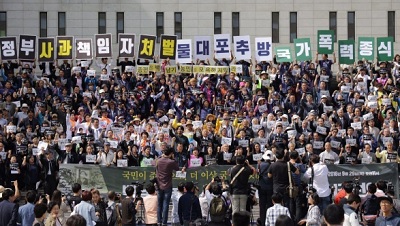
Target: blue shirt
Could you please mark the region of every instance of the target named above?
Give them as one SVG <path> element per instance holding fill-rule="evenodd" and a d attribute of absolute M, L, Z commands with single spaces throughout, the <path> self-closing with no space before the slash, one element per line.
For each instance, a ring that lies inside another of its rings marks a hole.
<path fill-rule="evenodd" d="M 34 210 L 34 204 L 30 203 L 28 203 L 19 208 L 18 213 L 19 217 L 19 221 L 20 221 L 22 225 L 32 225 L 35 219 Z"/>

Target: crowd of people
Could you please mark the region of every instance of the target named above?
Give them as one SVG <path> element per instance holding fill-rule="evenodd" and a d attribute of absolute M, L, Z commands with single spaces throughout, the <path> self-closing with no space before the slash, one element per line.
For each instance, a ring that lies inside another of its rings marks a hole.
<path fill-rule="evenodd" d="M 335 54 L 331 61 L 325 53 L 320 60 L 318 53 L 313 61 L 287 63 L 246 61 L 236 61 L 234 57 L 230 59 L 197 60 L 193 65 L 209 65 L 226 66 L 234 64 L 242 64 L 242 74 L 167 74 L 164 69 L 172 62 L 168 59 L 159 60 L 156 56 L 153 62 L 161 64 L 161 72 L 146 74 L 125 71 L 125 66 L 150 65 L 148 60 L 122 59 L 113 64 L 112 60 L 105 58 L 92 60 L 101 72 L 97 75 L 86 75 L 93 62 L 82 65 L 82 61 L 39 62 L 38 69 L 35 61 L 4 61 L 1 68 L 0 109 L 0 184 L 15 190 L 36 190 L 41 187 L 52 198 L 59 182 L 58 168 L 63 164 L 96 164 L 108 167 L 156 167 L 158 182 L 157 199 L 157 224 L 167 224 L 168 206 L 172 198 L 172 171 L 215 164 L 232 166 L 230 173 L 233 212 L 244 211 L 243 206 L 247 206 L 248 176 L 258 173 L 260 178 L 259 198 L 261 223 L 267 222 L 269 208 L 274 208 L 280 202 L 289 209 L 290 217 L 296 222 L 302 222 L 306 212 L 307 200 L 302 200 L 293 194 L 306 189 L 301 178 L 310 178 L 319 198 L 312 195 L 311 207 L 318 205 L 321 214 L 331 202 L 331 192 L 327 178 L 327 164 L 359 164 L 399 162 L 399 79 L 400 55 L 396 55 L 392 62 L 370 62 L 361 60 L 352 65 L 339 65 L 336 74 L 333 68 L 336 62 Z M 96 199 L 97 193 L 92 191 L 81 195 L 88 201 Z"/>

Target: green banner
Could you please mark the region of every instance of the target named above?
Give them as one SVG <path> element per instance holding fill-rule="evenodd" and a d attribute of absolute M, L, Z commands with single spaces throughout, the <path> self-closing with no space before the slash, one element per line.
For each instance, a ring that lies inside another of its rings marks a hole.
<path fill-rule="evenodd" d="M 334 31 L 328 30 L 318 30 L 317 39 L 318 41 L 317 50 L 319 54 L 329 54 L 333 53 L 334 49 Z"/>
<path fill-rule="evenodd" d="M 109 190 L 113 190 L 119 193 L 124 193 L 124 188 L 134 182 L 148 182 L 155 177 L 155 167 L 129 167 L 125 168 L 109 167 L 105 167 L 96 165 L 68 164 L 62 164 L 60 167 L 60 182 L 58 188 L 65 194 L 72 194 L 71 185 L 74 183 L 80 183 L 85 191 L 96 187 L 102 194 L 106 194 Z M 384 180 L 392 182 L 396 189 L 398 186 L 398 172 L 396 163 L 385 163 L 387 164 L 349 165 L 328 165 L 329 171 L 329 183 L 339 189 L 343 181 L 355 180 L 356 177 L 359 177 L 360 185 L 364 194 L 368 184 L 380 180 Z M 208 183 L 217 175 L 224 179 L 230 179 L 226 172 L 231 166 L 225 166 L 213 165 L 215 166 L 200 167 L 188 169 L 186 174 L 186 178 L 176 178 L 174 172 L 173 185 L 175 188 L 181 182 L 188 180 L 198 183 L 199 188 Z M 256 177 L 251 176 L 250 181 L 255 181 Z"/>
<path fill-rule="evenodd" d="M 276 47 L 275 49 L 276 59 L 278 63 L 288 62 L 292 62 L 293 61 L 292 58 L 291 48 L 289 47 Z"/>
<path fill-rule="evenodd" d="M 353 40 L 339 40 L 338 44 L 339 54 L 339 63 L 342 64 L 353 64 L 355 61 L 355 41 Z"/>
<path fill-rule="evenodd" d="M 358 59 L 360 60 L 364 59 L 369 61 L 373 61 L 374 59 L 374 55 L 375 41 L 374 37 L 359 37 L 358 40 Z"/>
<path fill-rule="evenodd" d="M 393 37 L 380 37 L 382 38 L 377 38 L 377 51 L 378 61 L 392 61 L 394 56 L 394 44 Z"/>
<path fill-rule="evenodd" d="M 303 38 L 299 39 L 295 39 L 294 42 L 295 48 L 296 60 L 301 61 L 303 61 L 312 60 L 311 47 L 310 48 L 311 44 L 310 38 Z"/>

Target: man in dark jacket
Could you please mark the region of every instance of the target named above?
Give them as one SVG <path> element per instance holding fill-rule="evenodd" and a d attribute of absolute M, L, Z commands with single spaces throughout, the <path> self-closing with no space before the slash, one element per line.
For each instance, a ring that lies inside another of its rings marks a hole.
<path fill-rule="evenodd" d="M 14 202 L 16 198 L 15 193 L 12 189 L 6 188 L 2 194 L 1 192 L 1 197 L 3 200 L 0 204 L 0 225 L 8 226 L 8 225 L 12 226 L 17 224 L 18 214 L 18 210 L 19 206 L 16 204 Z"/>
<path fill-rule="evenodd" d="M 190 224 L 189 223 L 193 222 L 197 219 L 202 218 L 202 216 L 200 204 L 199 199 L 194 193 L 194 186 L 193 182 L 186 182 L 185 187 L 185 191 L 186 193 L 179 198 L 178 206 L 178 210 L 179 220 L 181 225 L 187 226 Z"/>
<path fill-rule="evenodd" d="M 134 200 L 133 196 L 134 192 L 134 187 L 130 186 L 128 186 L 125 190 L 127 196 L 126 198 L 122 200 L 121 205 L 122 218 L 122 222 L 123 226 L 134 226 L 136 225 L 136 221 L 135 217 L 136 213 L 136 209 L 134 204 Z"/>

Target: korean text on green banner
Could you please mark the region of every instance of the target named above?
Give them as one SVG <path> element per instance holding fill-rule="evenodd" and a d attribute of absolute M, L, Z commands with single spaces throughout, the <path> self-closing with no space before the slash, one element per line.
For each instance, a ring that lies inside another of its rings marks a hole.
<path fill-rule="evenodd" d="M 318 30 L 317 39 L 318 43 L 317 48 L 318 53 L 321 54 L 329 54 L 333 53 L 334 49 L 334 31 L 328 30 Z"/>
<path fill-rule="evenodd" d="M 358 40 L 358 59 L 360 60 L 364 59 L 369 61 L 373 61 L 374 59 L 375 40 L 374 37 L 359 37 Z"/>
<path fill-rule="evenodd" d="M 393 37 L 380 37 L 382 38 L 377 38 L 377 56 L 379 61 L 392 61 L 394 56 L 394 44 Z"/>
<path fill-rule="evenodd" d="M 292 62 L 293 61 L 292 58 L 291 48 L 289 47 L 276 47 L 275 49 L 276 59 L 278 63 L 288 62 Z"/>
<path fill-rule="evenodd" d="M 294 42 L 295 48 L 296 60 L 301 61 L 303 61 L 312 60 L 311 47 L 310 48 L 311 44 L 310 38 L 303 38 L 299 39 L 295 39 Z"/>
<path fill-rule="evenodd" d="M 339 63 L 342 64 L 353 64 L 355 61 L 355 41 L 353 40 L 339 40 L 338 44 L 339 54 Z"/>

